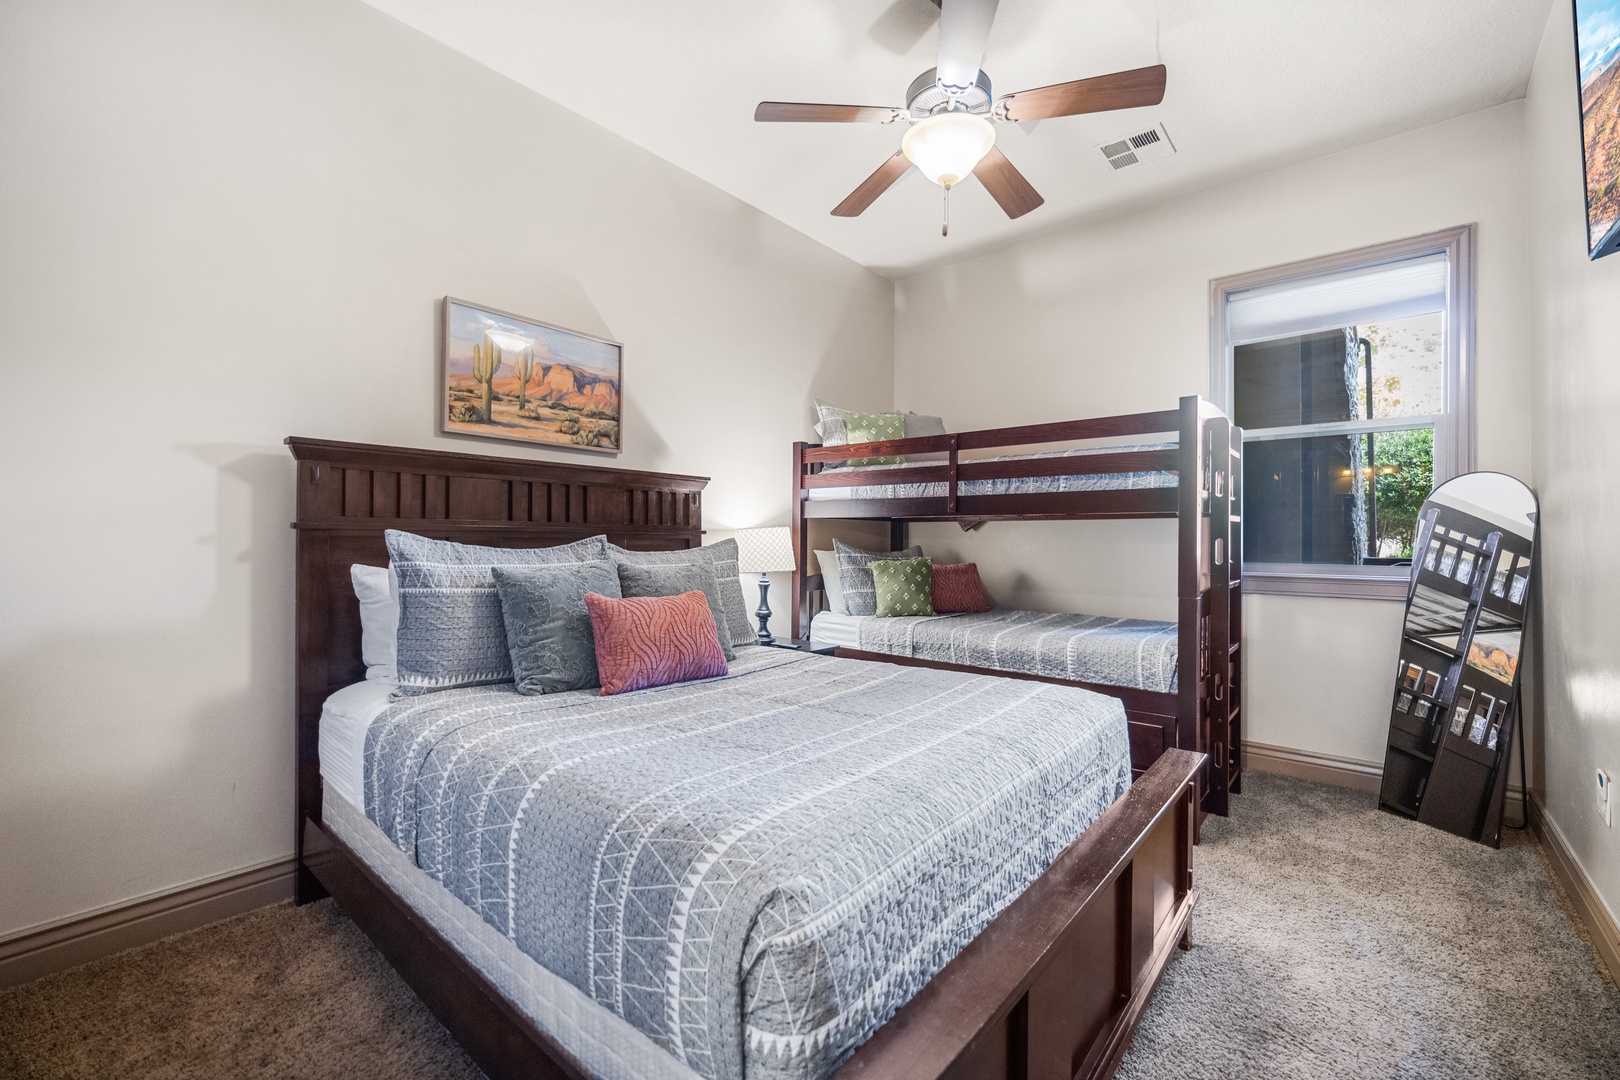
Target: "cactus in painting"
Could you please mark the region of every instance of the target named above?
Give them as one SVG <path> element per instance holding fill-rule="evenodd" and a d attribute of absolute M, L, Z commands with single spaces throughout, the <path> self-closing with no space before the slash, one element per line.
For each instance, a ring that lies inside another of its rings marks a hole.
<path fill-rule="evenodd" d="M 487 423 L 492 421 L 493 381 L 503 361 L 502 350 L 487 334 L 483 343 L 474 345 L 472 372 L 474 380 L 482 386 L 482 402 L 481 406 L 482 422 Z"/>
<path fill-rule="evenodd" d="M 521 414 L 527 403 L 526 397 L 528 385 L 533 375 L 535 367 L 535 356 L 533 347 L 522 348 L 513 361 L 514 370 L 518 381 L 518 409 Z"/>

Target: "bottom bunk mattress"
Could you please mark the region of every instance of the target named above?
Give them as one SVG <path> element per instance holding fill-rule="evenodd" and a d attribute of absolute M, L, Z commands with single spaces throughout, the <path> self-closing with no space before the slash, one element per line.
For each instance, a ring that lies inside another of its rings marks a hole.
<path fill-rule="evenodd" d="M 1012 609 L 996 609 L 984 613 L 905 617 L 850 616 L 829 612 L 818 613 L 812 622 L 811 636 L 817 642 L 900 656 L 1165 693 L 1176 691 L 1178 631 L 1176 623 L 1071 614 L 1044 613 Z"/>
<path fill-rule="evenodd" d="M 972 939 L 1128 787 L 1131 775 L 1124 713 L 1117 700 L 1073 688 L 763 649 L 745 649 L 722 678 L 604 697 L 591 690 L 525 698 L 508 686 L 443 691 L 390 704 L 368 727 L 364 752 L 364 813 L 411 862 L 526 955 L 641 1032 L 701 1077 L 824 1078 Z"/>

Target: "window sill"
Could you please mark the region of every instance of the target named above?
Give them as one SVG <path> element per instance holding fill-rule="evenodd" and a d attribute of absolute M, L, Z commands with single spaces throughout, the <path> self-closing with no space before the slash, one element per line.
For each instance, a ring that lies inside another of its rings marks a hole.
<path fill-rule="evenodd" d="M 1279 595 L 1382 600 L 1405 602 L 1410 587 L 1410 567 L 1380 568 L 1376 571 L 1347 567 L 1341 570 L 1250 566 L 1243 569 L 1242 587 L 1244 594 Z"/>

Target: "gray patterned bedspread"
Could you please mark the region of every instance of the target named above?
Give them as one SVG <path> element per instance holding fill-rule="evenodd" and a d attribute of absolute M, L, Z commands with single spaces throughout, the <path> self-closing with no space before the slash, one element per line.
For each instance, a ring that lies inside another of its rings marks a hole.
<path fill-rule="evenodd" d="M 365 751 L 366 813 L 415 862 L 541 964 L 577 985 L 705 1077 L 823 1078 L 971 939 L 1129 786 L 1130 766 L 1124 715 L 1118 700 L 1066 687 L 756 648 L 743 651 L 726 677 L 604 698 L 589 690 L 526 698 L 503 686 L 448 690 L 394 704 L 370 727 Z"/>
<path fill-rule="evenodd" d="M 1176 691 L 1177 627 L 1175 623 L 1070 614 L 1054 614 L 999 608 L 986 613 L 925 617 L 865 618 L 858 624 L 861 649 L 889 654 L 1161 692 Z"/>
<path fill-rule="evenodd" d="M 1128 490 L 1177 486 L 1176 474 L 1167 470 L 1141 473 L 1119 473 L 1029 478 L 958 480 L 958 496 L 1072 492 L 1094 490 Z M 934 482 L 808 489 L 811 500 L 851 499 L 939 498 L 946 495 L 946 482 Z M 1120 452 L 1127 450 L 1156 450 L 1177 448 L 1178 442 L 1100 446 L 971 460 L 1021 460 Z M 863 467 L 881 469 L 909 467 L 902 464 Z"/>

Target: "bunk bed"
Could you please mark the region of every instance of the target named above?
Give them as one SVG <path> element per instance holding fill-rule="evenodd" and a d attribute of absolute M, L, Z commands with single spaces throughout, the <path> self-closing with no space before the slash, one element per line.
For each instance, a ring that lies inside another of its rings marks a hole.
<path fill-rule="evenodd" d="M 1242 434 L 1217 407 L 1191 395 L 1170 410 L 836 446 L 796 442 L 793 449 L 792 529 L 798 568 L 794 574 L 791 623 L 800 638 L 811 638 L 811 620 L 825 604 L 822 575 L 809 573 L 809 523 L 813 520 L 887 521 L 890 551 L 905 549 L 910 522 L 956 522 L 969 529 L 990 521 L 1170 518 L 1178 521 L 1176 663 L 1174 690 L 1157 690 L 955 663 L 946 660 L 839 645 L 833 654 L 856 659 L 980 672 L 1084 687 L 1122 700 L 1129 726 L 1133 770 L 1139 775 L 1174 747 L 1208 755 L 1199 780 L 1201 812 L 1226 815 L 1229 797 L 1241 787 L 1241 512 Z M 846 466 L 843 462 L 897 457 L 897 464 Z M 1035 449 L 1012 456 L 966 456 L 1008 448 Z M 927 463 L 913 463 L 920 454 L 933 456 Z"/>

